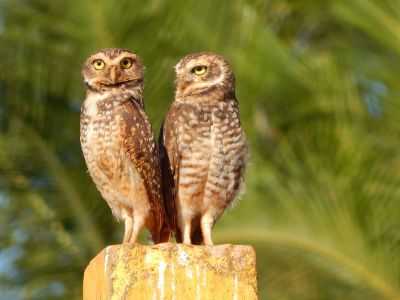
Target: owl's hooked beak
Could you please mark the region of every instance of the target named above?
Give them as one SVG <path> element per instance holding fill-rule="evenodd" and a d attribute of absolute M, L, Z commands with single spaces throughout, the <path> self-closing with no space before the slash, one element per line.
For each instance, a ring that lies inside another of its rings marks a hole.
<path fill-rule="evenodd" d="M 117 83 L 117 79 L 119 75 L 116 67 L 111 67 L 110 72 L 110 77 L 109 75 L 111 82 L 111 84 L 115 84 Z"/>

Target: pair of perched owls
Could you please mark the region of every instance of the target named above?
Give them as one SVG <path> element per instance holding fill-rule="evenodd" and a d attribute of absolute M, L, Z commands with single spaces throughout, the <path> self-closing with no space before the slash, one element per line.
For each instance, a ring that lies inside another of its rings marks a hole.
<path fill-rule="evenodd" d="M 143 94 L 143 68 L 140 58 L 132 52 L 124 49 L 103 49 L 86 59 L 82 72 L 87 92 L 87 96 L 82 106 L 80 139 L 83 152 L 91 177 L 117 219 L 126 223 L 123 243 L 136 242 L 140 228 L 146 225 L 154 243 L 167 242 L 173 234 L 179 243 L 212 245 L 211 228 L 224 211 L 238 195 L 242 186 L 247 150 L 245 136 L 239 121 L 238 103 L 235 97 L 235 79 L 229 63 L 222 57 L 213 53 L 198 53 L 186 56 L 176 66 L 176 92 L 175 99 L 168 111 L 162 126 L 157 147 L 152 128 L 144 111 Z"/>

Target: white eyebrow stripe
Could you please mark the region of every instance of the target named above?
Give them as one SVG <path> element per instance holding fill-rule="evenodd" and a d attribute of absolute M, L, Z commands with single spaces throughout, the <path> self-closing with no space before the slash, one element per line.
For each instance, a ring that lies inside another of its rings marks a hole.
<path fill-rule="evenodd" d="M 109 62 L 112 64 L 114 64 L 122 60 L 126 55 L 127 54 L 123 54 L 123 53 L 121 54 Z"/>
<path fill-rule="evenodd" d="M 195 83 L 194 83 L 190 86 L 187 87 L 184 92 L 185 93 L 190 89 L 197 88 L 210 87 L 219 84 L 223 82 L 225 77 L 225 70 L 223 70 L 219 76 L 215 79 L 210 81 Z"/>
<path fill-rule="evenodd" d="M 197 60 L 193 60 L 189 62 L 188 62 L 186 66 L 187 69 L 192 69 L 194 66 L 205 65 L 207 64 L 207 61 Z"/>
<path fill-rule="evenodd" d="M 121 59 L 127 56 L 126 53 L 122 53 L 115 58 L 111 60 L 110 59 L 109 57 L 102 53 L 98 53 L 100 54 L 98 58 L 94 58 L 94 60 L 98 59 L 102 59 L 105 63 L 109 65 L 119 63 Z"/>

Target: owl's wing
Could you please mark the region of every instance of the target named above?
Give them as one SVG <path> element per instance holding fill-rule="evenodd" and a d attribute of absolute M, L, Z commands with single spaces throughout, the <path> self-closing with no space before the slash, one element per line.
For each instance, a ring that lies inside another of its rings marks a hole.
<path fill-rule="evenodd" d="M 122 105 L 121 135 L 123 136 L 124 146 L 126 153 L 136 168 L 143 182 L 151 209 L 154 214 L 156 221 L 156 229 L 159 233 L 164 222 L 164 213 L 161 182 L 161 174 L 158 150 L 155 144 L 153 130 L 143 109 L 136 103 L 133 98 Z M 159 241 L 153 241 L 156 243 Z"/>
<path fill-rule="evenodd" d="M 178 119 L 180 106 L 174 103 L 173 103 L 169 109 L 161 128 L 159 136 L 159 144 L 161 161 L 163 193 L 164 197 L 164 203 L 171 228 L 177 233 L 175 202 L 178 191 L 180 156 L 180 150 L 178 144 Z M 179 239 L 178 235 L 176 239 Z"/>

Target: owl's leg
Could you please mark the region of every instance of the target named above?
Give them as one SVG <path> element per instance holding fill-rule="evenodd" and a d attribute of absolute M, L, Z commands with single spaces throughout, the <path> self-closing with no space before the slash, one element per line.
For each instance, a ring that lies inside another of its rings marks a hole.
<path fill-rule="evenodd" d="M 145 223 L 145 219 L 142 216 L 134 215 L 133 223 L 133 227 L 132 234 L 130 238 L 130 242 L 132 243 L 136 243 L 137 238 L 140 230 L 144 224 Z"/>
<path fill-rule="evenodd" d="M 187 222 L 183 225 L 183 243 L 186 244 L 191 244 L 191 221 Z"/>
<path fill-rule="evenodd" d="M 128 243 L 131 237 L 133 229 L 133 218 L 128 216 L 125 216 L 125 220 L 124 218 L 125 224 L 125 229 L 123 241 L 123 244 Z"/>
<path fill-rule="evenodd" d="M 180 212 L 179 210 L 177 216 L 177 221 L 179 228 L 183 235 L 183 243 L 186 244 L 191 244 L 191 217 L 187 215 L 182 214 L 181 210 Z"/>
<path fill-rule="evenodd" d="M 214 222 L 213 222 L 212 218 L 207 215 L 203 215 L 201 219 L 201 228 L 203 236 L 204 241 L 204 245 L 208 246 L 212 246 L 213 244 L 211 237 L 211 230 Z"/>

